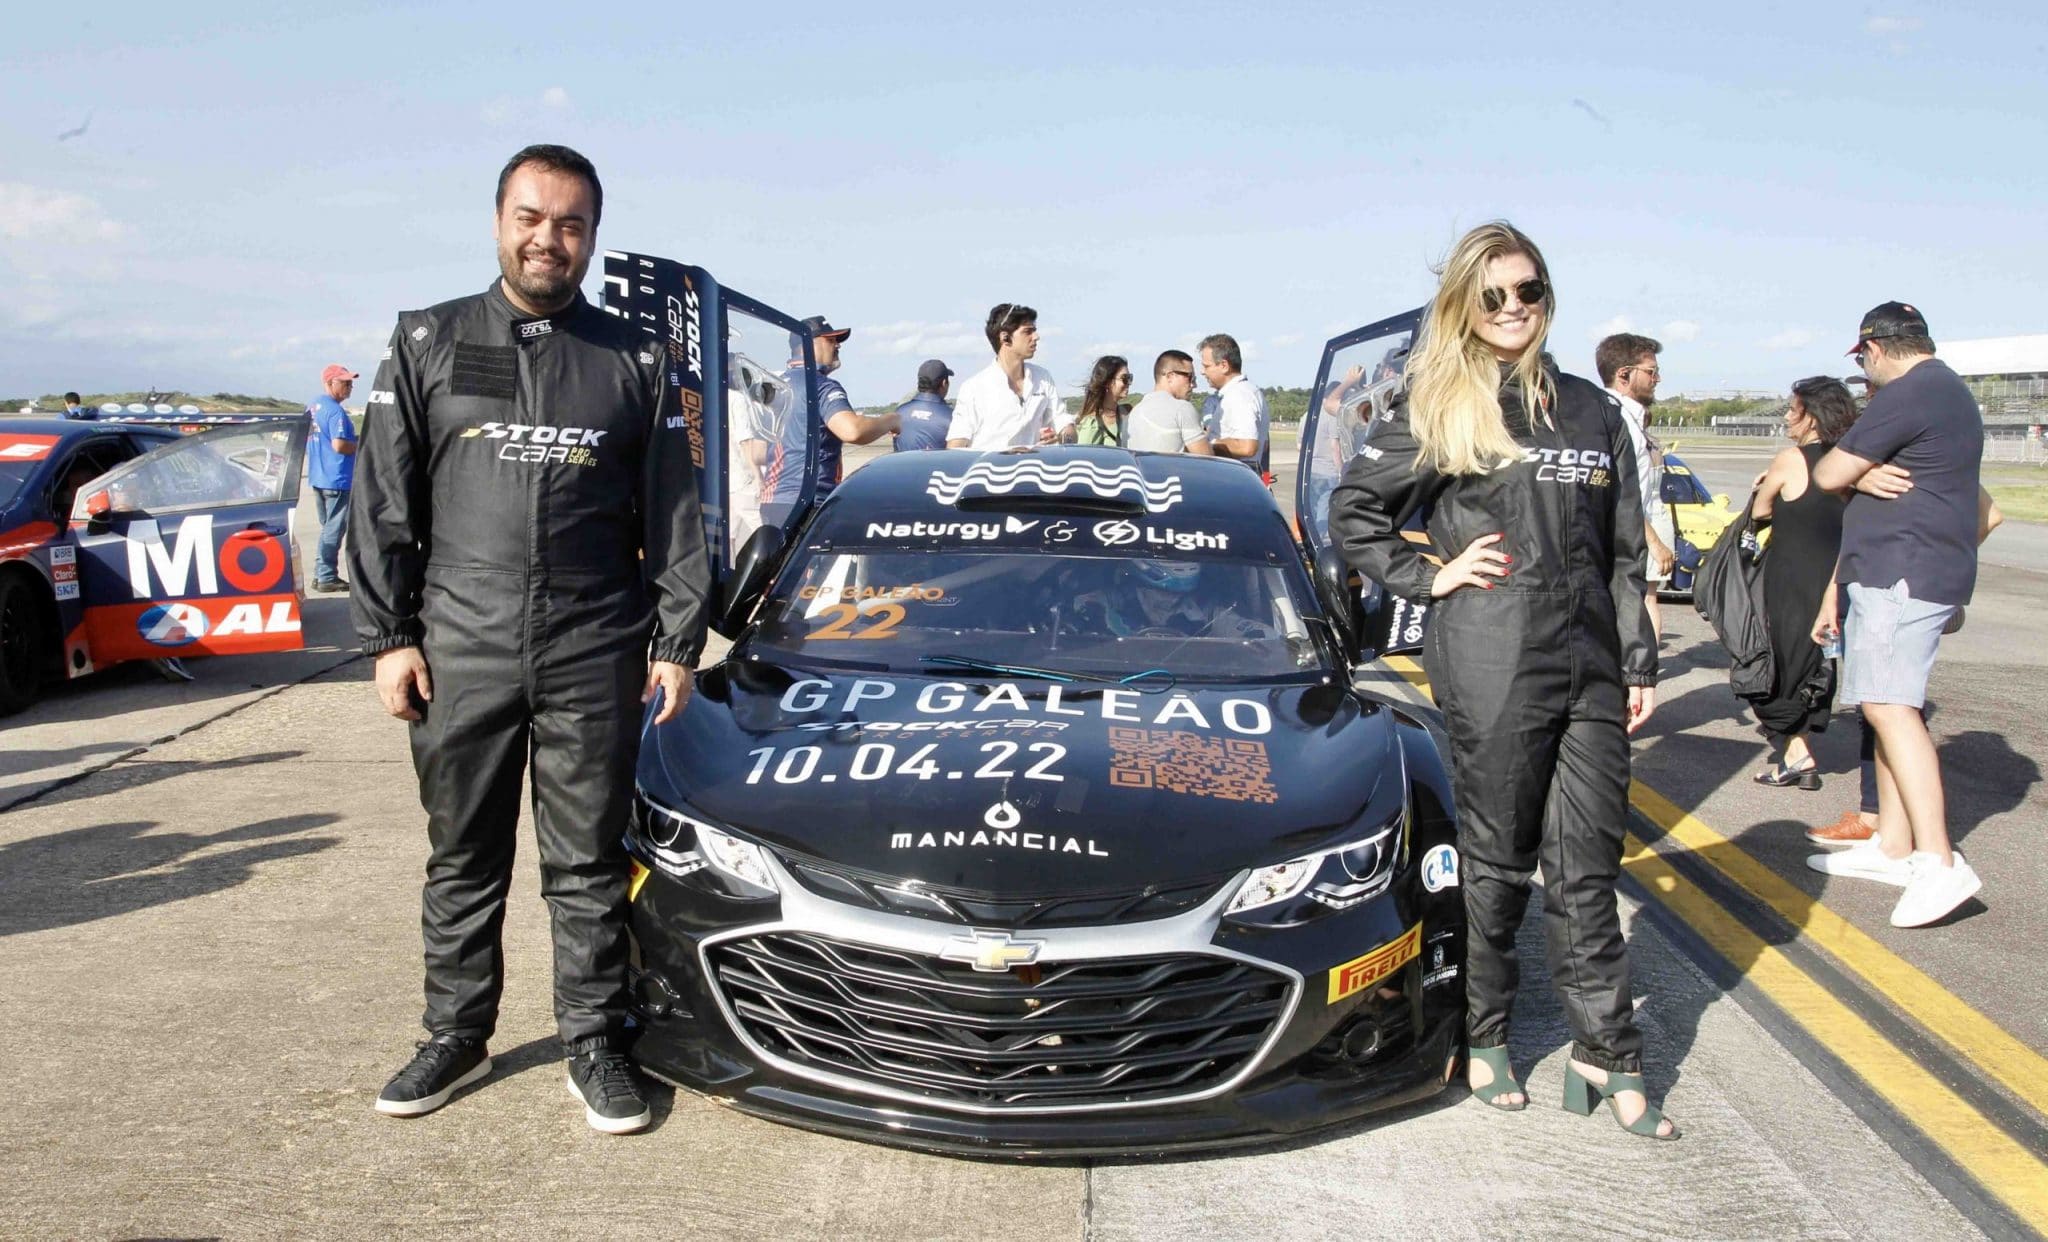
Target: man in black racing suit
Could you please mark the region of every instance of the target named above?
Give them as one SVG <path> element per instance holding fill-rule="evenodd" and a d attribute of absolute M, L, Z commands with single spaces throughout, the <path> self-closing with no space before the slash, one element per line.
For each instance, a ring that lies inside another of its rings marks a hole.
<path fill-rule="evenodd" d="M 388 711 L 413 722 L 409 736 L 431 840 L 423 902 L 427 1041 L 377 1100 L 378 1111 L 407 1117 L 438 1109 L 457 1088 L 484 1077 L 503 984 L 501 937 L 523 778 L 531 755 L 535 829 L 553 930 L 555 1010 L 572 1086 L 594 1128 L 619 1134 L 648 1124 L 648 1107 L 619 1045 L 626 1014 L 626 857 L 620 840 L 630 812 L 643 702 L 661 693 L 660 720 L 688 699 L 690 670 L 703 644 L 709 569 L 684 421 L 664 417 L 665 355 L 656 339 L 586 303 L 578 289 L 593 249 L 602 192 L 589 162 L 566 148 L 530 147 L 514 158 L 500 178 L 498 232 L 502 278 L 483 293 L 401 315 L 370 397 L 352 502 L 353 617 Z"/>
<path fill-rule="evenodd" d="M 1552 372 L 1557 395 L 1549 421 L 1532 427 L 1516 384 L 1501 389 L 1501 415 L 1525 459 L 1484 474 L 1446 477 L 1421 460 L 1403 395 L 1349 465 L 1330 502 L 1330 534 L 1348 563 L 1395 595 L 1432 605 L 1426 667 L 1457 761 L 1453 776 L 1469 934 L 1493 952 L 1474 952 L 1467 972 L 1468 1033 L 1474 1048 L 1503 1045 L 1519 975 L 1515 943 L 1534 869 L 1542 865 L 1549 968 L 1575 1039 L 1574 1056 L 1607 1070 L 1640 1071 L 1641 1036 L 1633 1020 L 1628 963 L 1614 896 L 1627 815 L 1629 687 L 1655 686 L 1658 660 L 1644 602 L 1644 534 L 1632 447 L 1616 401 L 1582 378 Z M 1430 540 L 1449 558 L 1483 536 L 1499 533 L 1512 568 L 1488 590 L 1462 589 L 1432 600 L 1437 569 L 1400 532 L 1414 515 L 1426 509 Z"/>

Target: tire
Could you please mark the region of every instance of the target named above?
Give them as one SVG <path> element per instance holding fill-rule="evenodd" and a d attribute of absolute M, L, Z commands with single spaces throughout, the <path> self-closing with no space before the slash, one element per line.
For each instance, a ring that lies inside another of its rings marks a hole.
<path fill-rule="evenodd" d="M 0 716 L 15 714 L 34 702 L 50 669 L 54 666 L 51 614 L 39 581 L 17 571 L 0 575 Z"/>

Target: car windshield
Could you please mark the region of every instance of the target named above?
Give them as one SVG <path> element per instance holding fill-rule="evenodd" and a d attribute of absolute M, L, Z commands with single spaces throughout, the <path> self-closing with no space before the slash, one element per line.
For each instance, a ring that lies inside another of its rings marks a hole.
<path fill-rule="evenodd" d="M 1037 552 L 837 549 L 814 551 L 786 572 L 752 640 L 757 648 L 799 656 L 804 664 L 908 672 L 966 668 L 1095 678 L 1168 677 L 1177 680 L 1235 681 L 1296 676 L 1320 662 L 1283 569 L 1258 560 L 1167 560 L 1120 556 L 1052 556 Z"/>

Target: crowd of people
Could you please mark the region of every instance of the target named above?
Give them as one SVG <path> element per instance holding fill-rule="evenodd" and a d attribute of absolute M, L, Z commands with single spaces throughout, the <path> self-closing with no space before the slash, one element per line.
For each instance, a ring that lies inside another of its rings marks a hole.
<path fill-rule="evenodd" d="M 669 720 L 690 697 L 710 582 L 686 440 L 653 416 L 664 377 L 633 328 L 591 309 L 580 293 L 602 210 L 602 188 L 590 162 L 567 148 L 532 146 L 506 164 L 496 188 L 499 279 L 485 292 L 401 316 L 379 371 L 360 449 L 339 405 L 357 376 L 331 365 L 313 410 L 322 528 L 317 585 L 345 589 L 386 710 L 408 722 L 431 848 L 423 900 L 427 1037 L 377 1100 L 380 1112 L 418 1116 L 486 1075 L 503 974 L 499 944 L 522 781 L 531 770 L 544 887 L 554 916 L 556 1009 L 572 1088 L 593 1128 L 622 1133 L 648 1124 L 644 1091 L 621 1050 L 626 1019 L 623 825 L 643 703 Z M 1507 1111 L 1529 1102 L 1507 1053 L 1518 930 L 1539 872 L 1550 968 L 1573 1037 L 1564 1104 L 1586 1114 L 1602 1099 L 1629 1133 L 1668 1141 L 1679 1129 L 1648 1098 L 1616 893 L 1630 784 L 1630 738 L 1654 713 L 1659 666 L 1658 583 L 1670 575 L 1678 542 L 1658 484 L 1664 455 L 1652 426 L 1661 344 L 1625 333 L 1599 343 L 1596 382 L 1562 372 L 1546 349 L 1556 294 L 1537 243 L 1504 221 L 1473 228 L 1451 249 L 1388 413 L 1349 458 L 1329 501 L 1331 539 L 1354 568 L 1392 594 L 1433 605 L 1426 661 L 1450 742 L 1467 921 L 1468 1083 L 1477 1099 Z M 1774 756 L 1759 782 L 1813 787 L 1808 734 L 1823 727 L 1835 700 L 1860 707 L 1867 733 L 1866 813 L 1813 835 L 1848 848 L 1814 857 L 1818 870 L 1902 886 L 1894 923 L 1915 927 L 1947 917 L 1980 886 L 1946 835 L 1940 773 L 1921 712 L 1936 648 L 1971 596 L 1977 543 L 1998 518 L 1978 486 L 1979 412 L 1910 305 L 1889 302 L 1865 316 L 1853 352 L 1875 393 L 1862 411 L 1840 381 L 1819 377 L 1795 384 L 1784 427 L 1791 442 L 1760 478 L 1749 511 L 1772 528 L 1763 588 L 1774 652 L 1772 692 L 1755 707 Z M 764 522 L 783 516 L 809 470 L 819 494 L 840 482 L 842 446 L 894 436 L 898 451 L 1014 449 L 1061 442 L 1236 458 L 1265 475 L 1271 463 L 1267 408 L 1228 334 L 1155 356 L 1150 391 L 1128 402 L 1134 375 L 1125 357 L 1098 359 L 1073 414 L 1040 364 L 1037 311 L 1002 302 L 986 316 L 990 362 L 961 381 L 937 358 L 917 367 L 915 395 L 885 416 L 862 416 L 833 375 L 851 333 L 818 316 L 792 334 L 789 370 L 743 378 L 747 390 L 814 393 L 822 450 L 806 462 L 781 438 L 734 432 Z M 472 453 L 471 426 L 505 407 L 573 410 L 603 449 L 529 487 L 501 455 Z M 334 570 L 335 547 L 350 528 L 351 585 Z M 1440 561 L 1402 533 L 1422 515 Z M 1215 393 L 1204 415 L 1191 404 L 1199 373 Z"/>

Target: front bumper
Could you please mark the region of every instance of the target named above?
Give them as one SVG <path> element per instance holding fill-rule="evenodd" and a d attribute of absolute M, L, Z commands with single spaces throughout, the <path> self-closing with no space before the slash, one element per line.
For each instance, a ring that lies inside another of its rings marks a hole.
<path fill-rule="evenodd" d="M 813 893 L 784 875 L 774 900 L 736 902 L 655 870 L 636 886 L 632 923 L 637 1062 L 658 1078 L 727 1098 L 741 1110 L 822 1131 L 925 1150 L 996 1157 L 1130 1155 L 1259 1142 L 1301 1133 L 1427 1097 L 1440 1090 L 1461 1035 L 1463 942 L 1457 890 L 1425 895 L 1412 867 L 1380 898 L 1291 929 L 1245 928 L 1218 918 L 1233 886 L 1179 916 L 1111 926 L 1056 928 L 1017 933 L 1039 943 L 1035 962 L 999 972 L 946 959 L 974 930 L 947 922 L 851 907 Z M 1363 959 L 1386 963 L 1383 978 L 1357 974 Z"/>

